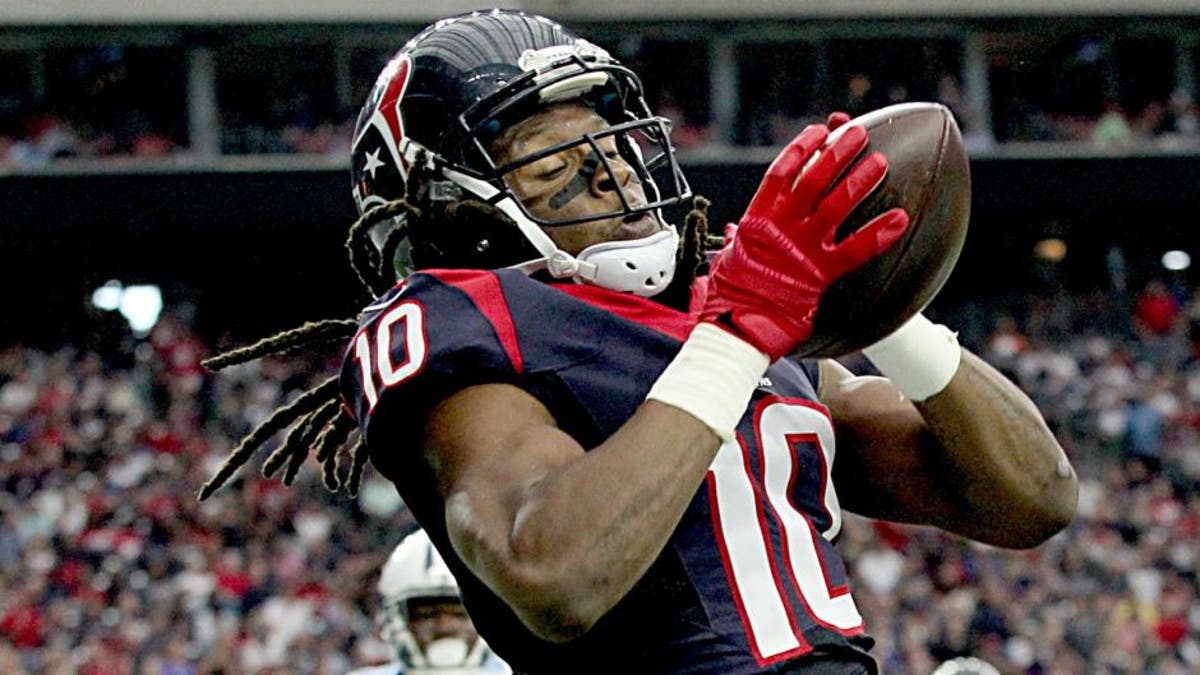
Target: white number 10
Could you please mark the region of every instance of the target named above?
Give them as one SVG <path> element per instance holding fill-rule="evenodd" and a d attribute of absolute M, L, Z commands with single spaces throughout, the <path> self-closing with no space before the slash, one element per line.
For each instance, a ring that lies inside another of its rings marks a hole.
<path fill-rule="evenodd" d="M 841 525 L 840 509 L 829 476 L 833 460 L 834 432 L 827 414 L 800 401 L 775 399 L 761 404 L 756 413 L 756 439 L 733 440 L 723 444 L 710 468 L 708 479 L 718 539 L 724 550 L 727 574 L 756 657 L 763 664 L 804 653 L 810 649 L 787 606 L 783 577 L 776 565 L 761 495 L 765 494 L 766 507 L 782 526 L 782 549 L 792 584 L 798 589 L 814 620 L 827 627 L 842 632 L 857 630 L 863 621 L 846 587 L 831 588 L 818 548 L 817 536 L 833 539 Z M 820 452 L 823 475 L 817 477 L 824 509 L 828 512 L 830 526 L 818 533 L 810 518 L 794 505 L 788 494 L 794 480 L 806 480 L 797 474 L 793 445 L 797 441 L 814 443 Z M 756 445 L 761 453 L 759 481 L 751 473 L 750 453 Z"/>
<path fill-rule="evenodd" d="M 355 338 L 354 357 L 361 370 L 362 388 L 370 408 L 374 408 L 379 397 L 372 372 L 372 364 L 378 373 L 383 390 L 396 385 L 418 372 L 424 367 L 427 354 L 427 341 L 425 337 L 423 308 L 417 302 L 403 302 L 389 309 L 377 322 L 375 331 L 374 352 L 366 330 L 361 331 Z M 395 363 L 392 356 L 392 344 L 394 325 L 402 323 L 405 358 L 399 363 Z"/>

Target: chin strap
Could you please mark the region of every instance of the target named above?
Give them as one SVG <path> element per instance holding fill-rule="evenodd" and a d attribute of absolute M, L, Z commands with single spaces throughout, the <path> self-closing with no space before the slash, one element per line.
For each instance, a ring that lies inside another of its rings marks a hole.
<path fill-rule="evenodd" d="M 641 239 L 598 243 L 586 248 L 577 256 L 579 271 L 573 276 L 577 280 L 623 292 L 628 292 L 645 297 L 651 297 L 665 290 L 671 281 L 675 270 L 679 236 L 672 225 L 667 229 Z"/>
<path fill-rule="evenodd" d="M 665 290 L 672 280 L 675 269 L 679 236 L 673 226 L 642 239 L 604 242 L 587 247 L 575 257 L 556 247 L 545 257 L 511 266 L 528 274 L 544 270 L 557 279 L 572 279 L 578 283 L 586 283 L 621 292 L 631 293 L 645 297 L 651 297 Z"/>
<path fill-rule="evenodd" d="M 568 279 L 647 297 L 660 293 L 668 286 L 674 275 L 679 236 L 674 227 L 666 224 L 666 229 L 644 238 L 633 240 L 604 242 L 587 247 L 576 256 L 559 249 L 541 227 L 527 218 L 510 197 L 506 196 L 492 204 L 512 219 L 526 238 L 544 256 L 510 266 L 528 275 L 544 270 L 557 279 Z M 445 176 L 482 199 L 490 201 L 501 192 L 492 185 L 448 168 L 443 168 Z"/>

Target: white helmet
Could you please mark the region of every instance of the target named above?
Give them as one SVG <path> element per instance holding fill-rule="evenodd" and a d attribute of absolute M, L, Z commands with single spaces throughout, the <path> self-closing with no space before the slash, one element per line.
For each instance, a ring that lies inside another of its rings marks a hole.
<path fill-rule="evenodd" d="M 410 627 L 411 603 L 422 600 L 445 600 L 461 602 L 461 594 L 456 580 L 424 530 L 417 530 L 408 536 L 394 549 L 382 569 L 377 588 L 383 599 L 382 638 L 397 647 L 401 660 L 408 669 L 420 669 L 447 675 L 457 670 L 482 664 L 488 655 L 487 645 L 473 631 L 471 640 L 460 637 L 440 637 L 424 645 L 420 644 Z"/>
<path fill-rule="evenodd" d="M 957 657 L 943 663 L 930 675 L 1001 675 L 999 670 L 993 665 L 975 657 Z"/>

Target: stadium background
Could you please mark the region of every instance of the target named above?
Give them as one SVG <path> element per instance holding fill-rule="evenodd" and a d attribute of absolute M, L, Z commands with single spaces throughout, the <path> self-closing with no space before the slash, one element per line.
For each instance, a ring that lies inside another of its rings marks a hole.
<path fill-rule="evenodd" d="M 217 379 L 195 368 L 197 355 L 310 319 L 352 315 L 362 299 L 341 247 L 353 213 L 344 149 L 357 105 L 385 58 L 433 16 L 418 2 L 154 2 L 9 1 L 0 6 L 0 420 L 4 515 L 0 525 L 0 623 L 0 672 L 206 672 L 223 661 L 230 672 L 339 672 L 380 654 L 369 639 L 373 573 L 408 521 L 377 489 L 356 502 L 325 496 L 308 468 L 294 496 L 251 478 L 200 510 L 189 497 L 233 438 L 337 359 L 276 361 Z M 677 141 L 694 190 L 713 199 L 714 221 L 734 220 L 780 142 L 831 108 L 857 112 L 898 100 L 942 100 L 955 111 L 972 152 L 972 230 L 958 267 L 930 312 L 960 328 L 964 340 L 1019 380 L 1041 404 L 1085 478 L 1084 512 L 1072 530 L 1034 553 L 1013 554 L 970 546 L 930 532 L 852 523 L 842 544 L 855 567 L 860 605 L 879 639 L 885 672 L 926 673 L 940 658 L 981 654 L 1008 672 L 1196 672 L 1200 667 L 1196 566 L 1200 551 L 1200 374 L 1193 354 L 1200 318 L 1193 267 L 1162 264 L 1167 250 L 1196 256 L 1200 138 L 1195 101 L 1200 67 L 1200 2 L 1075 0 L 1058 3 L 906 1 L 591 3 L 561 0 L 502 4 L 546 13 L 578 29 L 642 72 L 653 107 L 679 118 Z M 92 306 L 92 290 L 113 280 L 159 286 L 167 309 L 154 333 L 133 335 L 117 314 Z M 322 627 L 320 635 L 278 618 L 300 607 Z M 326 579 L 296 571 L 297 564 L 327 572 Z M 439 15 L 475 6 L 451 1 Z"/>

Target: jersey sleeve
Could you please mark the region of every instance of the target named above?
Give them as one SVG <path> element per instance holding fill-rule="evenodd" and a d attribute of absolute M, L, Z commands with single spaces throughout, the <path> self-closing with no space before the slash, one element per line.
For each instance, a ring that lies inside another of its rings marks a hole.
<path fill-rule="evenodd" d="M 345 355 L 339 381 L 344 401 L 368 442 L 383 433 L 382 428 L 399 428 L 402 433 L 415 433 L 433 406 L 462 388 L 485 383 L 517 383 L 523 366 L 510 312 L 495 274 L 482 271 L 447 271 L 414 274 L 364 311 L 356 335 Z"/>
<path fill-rule="evenodd" d="M 808 377 L 815 393 L 820 391 L 820 374 L 819 359 L 803 359 L 799 361 L 799 365 Z"/>

